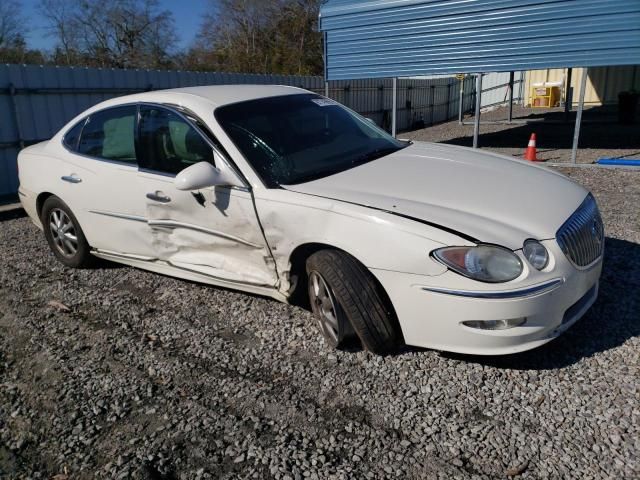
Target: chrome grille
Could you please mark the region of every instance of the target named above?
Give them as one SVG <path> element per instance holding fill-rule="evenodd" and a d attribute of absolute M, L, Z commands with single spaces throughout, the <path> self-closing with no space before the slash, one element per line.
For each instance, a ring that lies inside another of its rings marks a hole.
<path fill-rule="evenodd" d="M 577 267 L 585 267 L 592 264 L 602 256 L 604 247 L 604 226 L 595 200 L 590 193 L 581 205 L 559 229 L 556 235 L 557 241 L 560 247 L 570 261 Z"/>

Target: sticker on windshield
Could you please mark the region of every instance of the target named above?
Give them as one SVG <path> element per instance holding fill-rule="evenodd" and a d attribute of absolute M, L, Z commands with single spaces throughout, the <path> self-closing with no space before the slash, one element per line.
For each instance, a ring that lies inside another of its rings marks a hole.
<path fill-rule="evenodd" d="M 337 102 L 327 98 L 318 98 L 316 99 L 311 99 L 312 102 L 322 107 L 329 106 L 333 106 L 337 105 Z"/>

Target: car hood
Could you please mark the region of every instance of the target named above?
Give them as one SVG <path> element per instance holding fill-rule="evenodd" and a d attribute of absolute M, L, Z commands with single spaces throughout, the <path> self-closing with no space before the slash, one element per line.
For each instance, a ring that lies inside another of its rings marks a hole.
<path fill-rule="evenodd" d="M 579 206 L 587 194 L 587 190 L 558 173 L 530 163 L 482 151 L 447 145 L 418 142 L 392 154 L 337 174 L 303 184 L 282 186 L 288 190 L 357 204 L 386 211 L 436 225 L 481 242 L 498 244 L 514 249 L 520 248 L 526 238 L 545 239 L 554 238 L 558 229 Z"/>

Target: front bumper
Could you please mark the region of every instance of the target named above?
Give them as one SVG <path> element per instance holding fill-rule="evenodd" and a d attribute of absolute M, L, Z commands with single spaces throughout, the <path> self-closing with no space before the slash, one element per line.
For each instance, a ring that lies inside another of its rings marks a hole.
<path fill-rule="evenodd" d="M 452 290 L 451 285 L 460 280 L 460 276 L 449 271 L 440 276 L 429 277 L 381 270 L 372 270 L 389 295 L 399 319 L 405 341 L 409 345 L 467 354 L 494 355 L 515 353 L 535 348 L 556 338 L 583 316 L 595 301 L 598 293 L 598 283 L 602 268 L 602 259 L 587 270 L 578 270 L 556 254 L 557 261 L 552 271 L 541 281 L 521 287 L 503 285 L 502 289 L 495 290 L 496 285 L 483 285 L 486 290 L 475 290 L 475 293 L 490 294 L 473 296 L 474 291 L 463 288 L 457 289 L 467 295 L 444 293 Z M 465 326 L 461 322 L 471 320 L 502 320 L 523 318 L 527 320 L 522 326 L 501 330 L 483 330 Z M 508 293 L 501 297 L 495 293 Z"/>

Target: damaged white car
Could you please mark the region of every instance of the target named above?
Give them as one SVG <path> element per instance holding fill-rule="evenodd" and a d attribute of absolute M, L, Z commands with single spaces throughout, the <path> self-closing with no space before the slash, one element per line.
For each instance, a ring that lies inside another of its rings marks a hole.
<path fill-rule="evenodd" d="M 85 267 L 94 256 L 182 278 L 265 295 L 287 302 L 301 292 L 307 295 L 326 343 L 339 348 L 356 336 L 365 348 L 377 353 L 389 352 L 402 343 L 441 350 L 478 354 L 506 354 L 534 348 L 558 336 L 581 317 L 596 299 L 604 246 L 604 228 L 594 199 L 584 188 L 547 169 L 494 154 L 446 145 L 399 141 L 340 104 L 313 93 L 292 87 L 244 85 L 187 88 L 143 93 L 105 101 L 76 117 L 49 141 L 26 148 L 19 154 L 20 198 L 31 219 L 42 229 L 55 256 L 68 267 Z"/>

